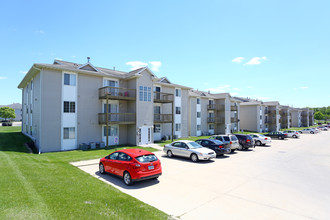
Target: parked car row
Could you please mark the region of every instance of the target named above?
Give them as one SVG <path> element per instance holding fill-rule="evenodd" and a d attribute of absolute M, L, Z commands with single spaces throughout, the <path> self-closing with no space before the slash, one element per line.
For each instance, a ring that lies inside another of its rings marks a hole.
<path fill-rule="evenodd" d="M 265 135 L 257 134 L 214 135 L 206 139 L 199 139 L 195 141 L 187 140 L 182 140 L 174 141 L 173 143 L 165 145 L 163 150 L 169 158 L 176 156 L 189 158 L 191 161 L 196 162 L 200 160 L 210 160 L 217 157 L 234 152 L 236 150 L 243 150 L 256 146 L 263 146 L 271 143 L 273 138 L 277 138 L 283 140 L 288 137 L 295 138 L 300 138 L 300 132 L 314 134 L 319 132 L 319 129 L 312 129 L 308 128 L 301 131 L 290 130 L 282 132 L 271 132 Z M 156 155 L 148 151 L 140 149 L 124 149 L 122 150 L 116 151 L 101 159 L 99 163 L 99 172 L 102 174 L 109 173 L 120 177 L 126 185 L 130 185 L 138 181 L 150 179 L 157 179 L 162 173 L 161 161 L 156 156 Z M 324 129 L 325 127 L 319 128 Z"/>

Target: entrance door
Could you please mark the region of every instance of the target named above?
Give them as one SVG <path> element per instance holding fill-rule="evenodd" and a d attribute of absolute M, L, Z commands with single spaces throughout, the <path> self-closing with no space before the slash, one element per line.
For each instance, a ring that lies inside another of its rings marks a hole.
<path fill-rule="evenodd" d="M 139 145 L 145 145 L 151 143 L 151 127 L 149 126 L 143 126 L 138 130 L 140 131 L 139 134 Z"/>
<path fill-rule="evenodd" d="M 119 110 L 118 103 L 110 103 L 112 104 L 108 104 L 108 113 L 119 113 Z M 110 122 L 120 121 L 119 120 L 119 115 L 117 114 L 110 114 L 110 119 L 109 117 Z M 106 112 L 106 104 L 104 104 L 103 111 L 105 114 Z"/>
<path fill-rule="evenodd" d="M 108 141 L 109 145 L 118 145 L 119 143 L 119 126 L 117 125 L 110 125 L 108 131 Z M 106 144 L 106 137 L 107 139 L 106 132 L 106 126 L 103 126 L 103 137 L 102 139 L 105 144 Z"/>

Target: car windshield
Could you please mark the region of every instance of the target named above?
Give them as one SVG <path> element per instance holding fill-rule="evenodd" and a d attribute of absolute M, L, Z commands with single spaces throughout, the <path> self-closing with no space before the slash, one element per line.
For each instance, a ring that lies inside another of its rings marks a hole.
<path fill-rule="evenodd" d="M 231 136 L 231 140 L 234 141 L 238 140 L 236 136 Z"/>
<path fill-rule="evenodd" d="M 228 136 L 224 136 L 224 140 L 226 141 L 230 141 L 230 138 Z"/>
<path fill-rule="evenodd" d="M 149 155 L 144 155 L 136 157 L 135 159 L 141 163 L 146 163 L 151 162 L 159 160 L 158 159 L 156 156 L 152 154 L 147 154 Z"/>
<path fill-rule="evenodd" d="M 189 146 L 189 148 L 193 149 L 191 148 L 202 148 L 202 146 L 195 142 L 189 142 L 185 143 Z"/>

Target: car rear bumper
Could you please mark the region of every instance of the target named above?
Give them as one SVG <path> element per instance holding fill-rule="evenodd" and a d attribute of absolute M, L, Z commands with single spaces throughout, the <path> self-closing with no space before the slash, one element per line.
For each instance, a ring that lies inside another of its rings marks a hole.
<path fill-rule="evenodd" d="M 162 175 L 162 173 L 158 173 L 158 174 L 151 175 L 138 178 L 132 180 L 135 182 L 146 180 L 150 179 L 157 178 Z"/>
<path fill-rule="evenodd" d="M 223 148 L 215 151 L 217 156 L 220 155 L 227 154 L 231 153 L 231 148 L 229 147 L 227 148 Z"/>
<path fill-rule="evenodd" d="M 262 140 L 262 142 L 261 140 L 262 144 L 270 144 L 271 142 L 271 140 Z"/>

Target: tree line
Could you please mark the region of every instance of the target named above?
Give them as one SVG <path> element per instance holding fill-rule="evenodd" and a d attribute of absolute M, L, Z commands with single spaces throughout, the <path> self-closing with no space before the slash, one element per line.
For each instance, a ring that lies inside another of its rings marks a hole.
<path fill-rule="evenodd" d="M 324 107 L 310 108 L 310 109 L 314 110 L 314 119 L 319 120 L 329 120 L 330 118 L 330 106 L 326 107 Z"/>

